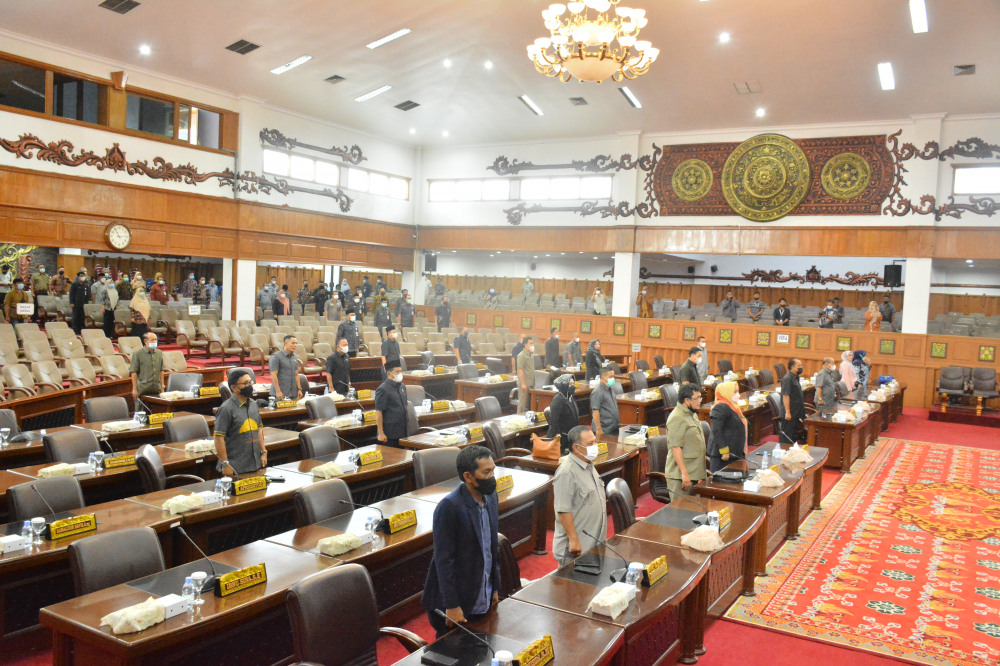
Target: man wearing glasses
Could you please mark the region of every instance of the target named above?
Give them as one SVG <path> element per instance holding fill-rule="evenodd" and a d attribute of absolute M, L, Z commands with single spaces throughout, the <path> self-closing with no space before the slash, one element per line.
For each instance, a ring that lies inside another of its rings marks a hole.
<path fill-rule="evenodd" d="M 233 395 L 220 406 L 216 415 L 214 435 L 218 459 L 217 470 L 229 476 L 240 475 L 257 472 L 267 466 L 267 453 L 261 431 L 263 426 L 257 405 L 253 398 L 254 385 L 252 376 L 248 370 L 238 368 L 230 374 L 228 382 Z"/>

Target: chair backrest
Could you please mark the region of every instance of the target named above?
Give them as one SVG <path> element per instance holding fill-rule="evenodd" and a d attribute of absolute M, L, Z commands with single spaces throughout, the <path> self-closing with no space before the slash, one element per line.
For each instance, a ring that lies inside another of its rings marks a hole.
<path fill-rule="evenodd" d="M 106 355 L 100 357 L 101 367 L 103 373 L 117 378 L 124 378 L 130 375 L 129 365 L 121 356 L 115 355 Z"/>
<path fill-rule="evenodd" d="M 85 506 L 82 488 L 76 478 L 67 476 L 35 480 L 9 487 L 6 492 L 6 502 L 10 521 L 15 522 L 29 520 L 34 517 L 50 515 L 50 511 L 46 504 L 50 506 L 52 511 L 57 513 L 81 508 Z"/>
<path fill-rule="evenodd" d="M 127 420 L 130 416 L 128 405 L 124 397 L 118 396 L 110 396 L 106 397 L 89 398 L 83 401 L 84 420 L 89 423 L 116 420 Z"/>
<path fill-rule="evenodd" d="M 10 428 L 9 436 L 13 436 L 19 434 L 21 431 L 18 423 L 16 414 L 13 410 L 7 409 L 0 409 L 0 428 Z"/>
<path fill-rule="evenodd" d="M 614 527 L 615 533 L 619 534 L 636 522 L 634 504 L 629 487 L 623 478 L 616 478 L 609 481 L 606 488 L 606 496 Z"/>
<path fill-rule="evenodd" d="M 710 445 L 712 441 L 712 437 L 711 426 L 710 422 L 706 421 L 701 421 L 700 423 L 706 447 L 709 450 L 711 450 Z"/>
<path fill-rule="evenodd" d="M 40 341 L 35 340 L 25 341 L 23 347 L 24 357 L 26 361 L 35 362 L 46 360 L 52 360 L 54 355 L 47 339 Z"/>
<path fill-rule="evenodd" d="M 194 386 L 203 384 L 203 376 L 199 373 L 194 373 L 174 372 L 168 376 L 166 391 L 188 391 Z"/>
<path fill-rule="evenodd" d="M 776 418 L 781 417 L 783 412 L 783 405 L 780 393 L 772 392 L 767 394 L 767 399 L 771 412 L 771 417 Z"/>
<path fill-rule="evenodd" d="M 759 372 L 760 374 L 761 386 L 766 386 L 770 385 L 774 383 L 774 377 L 770 369 L 760 369 Z"/>
<path fill-rule="evenodd" d="M 51 361 L 36 361 L 31 364 L 31 370 L 37 383 L 48 383 L 53 385 L 58 388 L 49 387 L 45 387 L 48 391 L 42 390 L 39 392 L 53 392 L 62 388 L 63 377 L 60 369 L 55 362 Z"/>
<path fill-rule="evenodd" d="M 155 531 L 149 527 L 136 527 L 91 536 L 69 544 L 67 552 L 76 595 L 83 595 L 139 579 L 165 570 L 166 566 L 159 539 Z"/>
<path fill-rule="evenodd" d="M 48 462 L 57 463 L 85 462 L 91 452 L 101 451 L 101 447 L 94 431 L 88 429 L 75 428 L 67 430 L 51 432 L 43 436 L 43 444 Z"/>
<path fill-rule="evenodd" d="M 775 376 L 779 382 L 787 372 L 785 365 L 779 362 L 774 364 Z"/>
<path fill-rule="evenodd" d="M 341 450 L 340 442 L 334 427 L 325 425 L 306 429 L 298 434 L 302 459 L 311 459 L 338 454 Z"/>
<path fill-rule="evenodd" d="M 661 385 L 660 390 L 665 409 L 673 409 L 677 404 L 677 384 L 670 384 L 668 385 Z"/>
<path fill-rule="evenodd" d="M 322 396 L 306 401 L 305 405 L 307 410 L 308 420 L 327 419 L 335 418 L 338 414 L 336 404 L 332 397 L 328 396 Z"/>
<path fill-rule="evenodd" d="M 457 365 L 458 379 L 475 379 L 479 377 L 479 372 L 474 363 L 461 363 Z"/>
<path fill-rule="evenodd" d="M 341 479 L 329 479 L 296 489 L 293 498 L 297 527 L 311 525 L 353 511 L 354 507 L 350 504 L 344 504 L 340 501 L 352 502 L 352 495 L 346 482 Z"/>
<path fill-rule="evenodd" d="M 475 399 L 476 416 L 476 420 L 482 422 L 494 418 L 498 418 L 503 414 L 498 399 L 494 396 L 483 396 Z"/>
<path fill-rule="evenodd" d="M 414 469 L 415 483 L 417 490 L 458 476 L 456 465 L 457 457 L 460 449 L 456 447 L 442 447 L 440 448 L 423 450 L 414 452 L 412 458 Z"/>
<path fill-rule="evenodd" d="M 406 385 L 406 391 L 407 401 L 415 406 L 422 404 L 427 395 L 425 389 L 419 385 Z"/>
<path fill-rule="evenodd" d="M 671 455 L 669 449 L 669 442 L 666 436 L 661 435 L 647 439 L 647 448 L 649 459 L 650 470 L 658 472 L 665 469 L 666 460 L 668 455 Z M 661 479 L 649 477 L 649 488 L 651 496 L 658 501 L 664 503 L 670 503 L 670 496 L 666 489 L 666 483 Z"/>
<path fill-rule="evenodd" d="M 628 373 L 628 375 L 631 382 L 631 388 L 633 391 L 637 390 L 648 389 L 648 384 L 647 379 L 645 375 L 642 371 L 632 371 Z"/>
<path fill-rule="evenodd" d="M 989 368 L 974 368 L 972 374 L 972 378 L 973 390 L 980 391 L 991 391 L 995 390 L 997 383 L 997 374 L 995 369 Z"/>
<path fill-rule="evenodd" d="M 135 455 L 135 459 L 144 493 L 151 493 L 167 489 L 167 477 L 162 461 L 155 447 L 147 444 L 139 447 Z"/>
<path fill-rule="evenodd" d="M 163 423 L 165 443 L 188 441 L 198 439 L 210 438 L 211 434 L 205 416 L 198 414 L 190 414 L 169 419 Z"/>
<path fill-rule="evenodd" d="M 640 359 L 636 361 L 636 366 L 638 370 L 645 371 L 649 371 L 650 369 L 649 363 L 644 360 Z"/>
<path fill-rule="evenodd" d="M 724 359 L 718 359 L 718 367 L 720 374 L 725 374 L 733 371 L 733 366 L 730 360 Z"/>
<path fill-rule="evenodd" d="M 352 563 L 333 567 L 307 577 L 292 585 L 286 592 L 286 605 L 291 625 L 295 660 L 331 666 L 377 665 L 376 644 L 379 637 L 379 611 L 370 575 L 365 567 Z"/>
<path fill-rule="evenodd" d="M 942 367 L 940 373 L 939 388 L 946 390 L 960 390 L 964 389 L 965 383 L 965 377 L 964 368 L 953 366 Z"/>
<path fill-rule="evenodd" d="M 501 583 L 498 592 L 498 597 L 502 600 L 511 596 L 521 589 L 521 582 L 520 569 L 510 541 L 502 534 L 498 534 L 500 565 L 500 573 Z"/>
<path fill-rule="evenodd" d="M 664 366 L 664 361 L 661 355 L 654 355 L 653 359 L 656 369 L 658 370 Z"/>
<path fill-rule="evenodd" d="M 680 365 L 670 366 L 670 372 L 674 382 L 677 383 L 679 382 L 680 372 Z"/>
<path fill-rule="evenodd" d="M 846 382 L 842 381 L 835 382 L 835 393 L 836 399 L 840 399 L 846 397 L 850 391 L 849 387 L 847 386 Z"/>
<path fill-rule="evenodd" d="M 133 353 L 140 350 L 142 347 L 141 339 L 137 337 L 127 337 L 123 336 L 118 338 L 118 342 L 119 352 L 126 355 L 130 360 Z"/>

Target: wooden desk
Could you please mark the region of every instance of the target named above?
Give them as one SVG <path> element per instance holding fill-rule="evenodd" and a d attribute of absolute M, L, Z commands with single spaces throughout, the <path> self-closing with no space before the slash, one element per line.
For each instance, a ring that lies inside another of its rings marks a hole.
<path fill-rule="evenodd" d="M 172 400 L 164 399 L 155 394 L 141 397 L 142 402 L 146 404 L 153 413 L 176 412 L 185 411 L 210 416 L 214 414 L 214 410 L 220 406 L 222 401 L 221 396 L 213 396 L 186 398 L 180 398 Z"/>
<path fill-rule="evenodd" d="M 14 411 L 21 431 L 58 427 L 83 422 L 83 404 L 86 399 L 97 397 L 120 396 L 125 398 L 131 411 L 132 405 L 132 395 L 131 378 L 102 381 L 95 384 L 68 388 L 57 392 L 42 394 L 8 401 L 4 403 L 3 407 Z"/>
<path fill-rule="evenodd" d="M 708 613 L 710 617 L 720 617 L 738 596 L 755 596 L 755 554 L 765 536 L 759 529 L 763 524 L 765 512 L 762 508 L 744 504 L 737 504 L 711 499 L 704 499 L 700 502 L 706 505 L 709 511 L 717 511 L 724 507 L 730 509 L 732 522 L 720 535 L 724 543 L 723 548 L 711 554 L 711 563 L 708 575 Z M 701 514 L 701 510 L 695 503 L 678 500 L 659 509 L 622 532 L 622 536 L 649 541 L 667 546 L 693 550 L 681 545 L 680 539 L 696 526 L 690 519 Z"/>
<path fill-rule="evenodd" d="M 418 414 L 418 426 L 441 428 L 470 422 L 475 416 L 475 407 L 467 407 L 463 409 L 454 410 L 450 409 L 424 414 Z M 368 424 L 363 423 L 355 425 L 337 428 L 337 434 L 345 445 L 358 448 L 379 443 L 377 441 L 377 424 L 373 422 Z M 297 424 L 298 430 L 304 430 L 314 427 L 325 425 L 329 419 L 302 420 Z"/>
<path fill-rule="evenodd" d="M 802 484 L 799 492 L 800 498 L 799 520 L 800 524 L 806 519 L 811 511 L 821 509 L 822 493 L 822 471 L 830 452 L 823 447 L 810 447 L 809 452 L 812 457 L 811 463 L 792 463 L 782 460 L 781 464 L 782 468 L 802 475 Z M 747 457 L 753 462 L 759 464 L 764 451 L 768 451 L 773 464 L 773 450 L 775 446 L 775 442 L 770 442 L 761 446 Z M 787 451 L 789 447 L 787 445 L 782 448 Z"/>
<path fill-rule="evenodd" d="M 665 409 L 662 397 L 658 390 L 654 400 L 643 400 L 638 397 L 642 391 L 632 391 L 617 397 L 619 416 L 619 422 L 623 425 L 634 424 L 656 426 L 664 426 L 669 412 Z"/>
<path fill-rule="evenodd" d="M 213 555 L 213 560 L 236 568 L 265 563 L 268 581 L 221 599 L 210 593 L 203 595 L 205 602 L 197 611 L 176 616 L 141 632 L 113 636 L 108 627 L 100 627 L 100 618 L 113 611 L 145 601 L 150 595 L 126 584 L 116 586 L 43 608 L 40 619 L 53 633 L 53 666 L 109 666 L 113 664 L 139 666 L 246 664 L 271 664 L 291 660 L 293 653 L 291 630 L 285 603 L 285 593 L 290 586 L 309 575 L 341 564 L 338 560 L 299 551 L 263 541 Z"/>
<path fill-rule="evenodd" d="M 5 639 L 18 632 L 37 626 L 39 608 L 73 597 L 74 593 L 66 547 L 71 543 L 91 536 L 129 528 L 145 526 L 151 527 L 159 533 L 165 552 L 169 553 L 171 546 L 169 525 L 173 520 L 162 518 L 162 511 L 124 500 L 69 511 L 74 515 L 96 514 L 98 530 L 53 541 L 46 540 L 39 546 L 0 555 L 0 634 Z M 14 529 L 19 535 L 21 524 L 17 523 Z"/>
<path fill-rule="evenodd" d="M 516 388 L 517 382 L 513 379 L 497 383 L 487 383 L 484 377 L 476 380 L 456 380 L 455 385 L 458 399 L 463 401 L 472 406 L 478 397 L 493 396 L 498 400 L 503 414 L 509 414 L 515 412 L 510 402 L 510 391 Z"/>
<path fill-rule="evenodd" d="M 265 447 L 268 452 L 268 463 L 270 467 L 300 459 L 300 447 L 297 433 L 265 426 L 260 432 L 264 439 Z M 163 448 L 175 449 L 188 458 L 193 459 L 203 459 L 198 475 L 204 478 L 217 478 L 221 475 L 215 471 L 215 465 L 218 459 L 214 453 L 192 453 L 184 450 L 184 446 L 192 440 L 166 444 L 156 447 L 162 452 Z"/>
<path fill-rule="evenodd" d="M 444 373 L 434 373 L 424 376 L 416 376 L 409 372 L 403 372 L 403 384 L 423 387 L 428 398 L 434 400 L 456 400 L 456 388 L 455 384 L 458 377 L 457 370 L 450 370 Z"/>
<path fill-rule="evenodd" d="M 532 447 L 530 436 L 535 433 L 541 435 L 547 432 L 549 427 L 547 423 L 536 424 L 522 430 L 512 431 L 506 431 L 503 427 L 503 418 L 498 419 L 491 419 L 490 422 L 495 422 L 499 425 L 507 448 L 523 448 L 531 451 Z M 411 450 L 421 450 L 433 448 L 439 448 L 446 445 L 436 443 L 440 435 L 434 433 L 419 433 L 410 437 L 401 439 L 399 443 L 400 447 Z M 484 443 L 484 437 L 480 436 L 456 445 L 450 445 L 462 448 L 471 444 L 480 444 Z M 484 425 L 484 422 L 475 421 L 464 424 L 470 429 Z"/>
<path fill-rule="evenodd" d="M 838 423 L 832 420 L 832 415 L 838 410 L 834 409 L 822 410 L 808 416 L 803 423 L 807 430 L 807 444 L 811 447 L 815 446 L 827 449 L 829 453 L 826 464 L 847 473 L 857 459 L 864 457 L 866 448 L 873 433 L 877 436 L 877 425 L 881 422 L 877 403 L 872 403 L 873 411 L 858 423 Z"/>
<path fill-rule="evenodd" d="M 366 446 L 359 451 L 382 450 L 383 461 L 362 466 L 355 472 L 338 477 L 347 483 L 351 491 L 353 501 L 359 504 L 370 504 L 409 492 L 414 486 L 412 459 L 412 452 L 386 446 Z M 330 461 L 346 460 L 345 451 L 335 456 L 324 456 L 319 458 L 302 460 L 277 466 L 276 470 L 312 477 L 312 469 Z"/>
<path fill-rule="evenodd" d="M 0 449 L 0 470 L 10 469 L 40 463 L 46 461 L 46 456 L 42 440 L 39 439 L 26 442 L 8 444 L 7 447 Z"/>
<path fill-rule="evenodd" d="M 584 382 L 575 390 L 574 399 L 577 404 L 580 417 L 580 424 L 589 425 L 592 420 L 592 415 L 590 407 L 590 395 L 594 389 L 588 383 Z M 549 407 L 557 392 L 555 390 L 537 389 L 529 389 L 530 403 L 530 411 L 539 412 L 543 412 L 545 408 Z"/>
<path fill-rule="evenodd" d="M 597 441 L 602 441 L 608 443 L 608 452 L 598 456 L 593 463 L 604 484 L 614 478 L 623 478 L 627 482 L 635 498 L 639 496 L 638 490 L 640 479 L 639 453 L 646 447 L 637 447 L 624 444 L 618 441 L 617 436 L 602 435 Z M 525 456 L 518 459 L 519 464 L 524 467 L 539 472 L 554 475 L 561 461 L 536 458 L 532 456 Z"/>
<path fill-rule="evenodd" d="M 653 370 L 650 375 L 646 377 L 647 389 L 655 389 L 660 386 L 669 384 L 674 382 L 669 374 L 664 375 L 660 375 L 657 371 Z M 617 381 L 624 385 L 631 385 L 631 378 L 626 372 L 615 376 Z M 580 376 L 582 380 L 583 375 Z"/>
<path fill-rule="evenodd" d="M 616 661 L 616 654 L 624 647 L 624 629 L 608 623 L 584 618 L 545 607 L 510 598 L 501 600 L 497 607 L 478 621 L 466 625 L 470 630 L 485 634 L 484 638 L 490 642 L 493 636 L 518 642 L 524 647 L 545 634 L 551 635 L 555 656 L 552 666 L 608 666 Z M 439 649 L 459 636 L 461 630 L 455 630 L 447 637 L 396 662 L 395 666 L 419 666 L 425 650 L 433 650 L 436 643 Z M 470 651 L 475 649 L 463 641 L 463 648 Z M 483 647 L 482 658 L 488 658 L 488 651 Z M 502 649 L 495 645 L 494 650 Z"/>
<path fill-rule="evenodd" d="M 514 594 L 512 598 L 621 627 L 625 632 L 624 654 L 619 663 L 630 665 L 667 664 L 680 656 L 681 663 L 696 663 L 695 653 L 702 634 L 708 594 L 703 580 L 709 569 L 710 555 L 623 536 L 609 538 L 610 545 L 627 560 L 647 563 L 661 556 L 666 556 L 670 572 L 653 587 L 640 589 L 626 611 L 614 619 L 592 613 L 586 609 L 599 590 L 609 584 L 611 571 L 622 566 L 621 560 L 600 544 L 590 551 L 602 557 L 604 570 L 599 576 L 574 575 L 572 562 L 533 582 Z"/>

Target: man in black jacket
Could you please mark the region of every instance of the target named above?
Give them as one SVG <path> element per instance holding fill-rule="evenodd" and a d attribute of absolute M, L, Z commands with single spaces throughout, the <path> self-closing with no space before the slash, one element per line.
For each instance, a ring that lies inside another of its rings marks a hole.
<path fill-rule="evenodd" d="M 693 347 L 689 349 L 689 358 L 680 368 L 679 373 L 679 377 L 674 378 L 678 386 L 688 383 L 693 384 L 699 391 L 702 383 L 697 367 L 698 364 L 704 351 L 701 347 Z"/>
<path fill-rule="evenodd" d="M 562 361 L 559 349 L 559 339 L 558 328 L 554 327 L 550 329 L 550 338 L 545 343 L 545 364 L 546 368 L 553 367 L 562 368 Z"/>
<path fill-rule="evenodd" d="M 511 362 L 512 374 L 517 375 L 517 358 L 524 349 L 524 341 L 527 334 L 521 333 L 519 336 L 519 341 L 512 349 L 511 354 L 512 364 Z"/>
<path fill-rule="evenodd" d="M 790 311 L 787 307 L 785 298 L 780 298 L 778 307 L 773 312 L 775 326 L 788 326 L 790 319 Z"/>
<path fill-rule="evenodd" d="M 386 329 L 386 336 L 381 345 L 381 359 L 384 368 L 389 362 L 394 360 L 398 362 L 401 356 L 398 340 L 398 331 L 396 327 L 390 324 Z M 386 377 L 386 371 L 383 370 L 383 381 Z"/>
<path fill-rule="evenodd" d="M 91 302 L 91 288 L 86 279 L 86 273 L 82 271 L 77 273 L 77 278 L 72 284 L 69 291 L 69 300 L 72 312 L 71 323 L 71 327 L 78 336 L 85 326 L 85 318 L 84 305 Z"/>
<path fill-rule="evenodd" d="M 426 580 L 422 601 L 438 637 L 444 636 L 455 623 L 474 622 L 490 611 L 499 601 L 498 591 L 501 585 L 498 540 L 498 500 L 496 494 L 495 464 L 487 447 L 472 445 L 459 452 L 456 462 L 457 472 L 463 483 L 439 502 L 435 508 L 433 522 L 434 544 L 433 556 Z M 448 619 L 440 617 L 436 611 L 443 611 Z"/>
<path fill-rule="evenodd" d="M 782 408 L 780 416 L 780 444 L 788 446 L 794 444 L 797 439 L 800 425 L 805 416 L 805 407 L 804 396 L 800 382 L 800 378 L 803 372 L 803 367 L 800 359 L 793 358 L 789 360 L 788 371 L 781 381 L 781 400 Z"/>
<path fill-rule="evenodd" d="M 335 391 L 346 396 L 350 388 L 350 357 L 348 353 L 348 341 L 342 338 L 337 340 L 337 349 L 327 358 L 326 367 L 327 382 L 331 393 Z"/>
<path fill-rule="evenodd" d="M 451 308 L 447 297 L 444 297 L 442 301 L 435 309 L 435 314 L 437 322 L 437 327 L 439 333 L 442 329 L 450 327 Z"/>
<path fill-rule="evenodd" d="M 403 375 L 400 360 L 396 359 L 388 362 L 385 367 L 388 378 L 376 389 L 375 402 L 377 433 L 378 441 L 398 448 L 399 440 L 407 436 L 407 403 L 406 386 L 402 383 Z"/>
<path fill-rule="evenodd" d="M 460 363 L 472 363 L 472 346 L 471 342 L 468 338 L 468 326 L 461 326 L 460 333 L 456 338 L 453 344 L 453 349 L 458 356 Z"/>

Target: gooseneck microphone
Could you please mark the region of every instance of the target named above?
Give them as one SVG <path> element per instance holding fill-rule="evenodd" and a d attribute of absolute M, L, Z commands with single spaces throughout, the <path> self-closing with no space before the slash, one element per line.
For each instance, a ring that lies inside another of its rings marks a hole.
<path fill-rule="evenodd" d="M 31 488 L 38 496 L 45 505 L 51 515 L 54 515 L 56 513 L 51 506 L 46 500 L 39 490 L 37 488 L 35 484 L 31 484 Z"/>
<path fill-rule="evenodd" d="M 212 572 L 212 576 L 206 579 L 202 586 L 201 593 L 211 590 L 214 586 L 215 580 L 219 577 L 212 561 L 179 524 L 176 528 L 194 547 L 209 564 Z"/>
<path fill-rule="evenodd" d="M 703 514 L 692 519 L 693 522 L 698 525 L 705 525 L 709 524 L 708 510 L 706 506 L 689 495 L 683 493 L 679 493 L 668 488 L 663 488 L 669 493 L 677 496 L 682 499 L 686 499 L 698 505 L 703 510 Z"/>
<path fill-rule="evenodd" d="M 605 541 L 591 534 L 585 530 L 580 531 L 598 543 L 604 546 L 621 559 L 625 565 L 622 569 L 613 570 L 610 576 L 612 582 L 617 582 L 624 581 L 628 570 L 629 562 Z M 622 572 L 620 576 L 618 576 L 619 572 Z"/>
<path fill-rule="evenodd" d="M 379 522 L 376 528 L 377 531 L 388 531 L 388 522 L 383 513 L 379 508 L 371 505 L 358 504 L 345 500 L 338 500 L 342 504 L 346 504 L 358 508 L 365 508 L 372 509 L 378 512 L 380 516 Z"/>
<path fill-rule="evenodd" d="M 465 419 L 458 412 L 454 407 L 451 400 L 448 400 L 449 407 L 449 411 L 454 412 L 456 416 L 459 420 L 461 425 L 465 425 L 466 423 Z M 425 395 L 429 396 L 433 401 L 439 401 L 439 399 L 425 390 Z"/>
<path fill-rule="evenodd" d="M 471 636 L 484 645 L 489 649 L 492 656 L 495 657 L 495 651 L 489 643 L 481 637 L 477 635 L 472 631 L 465 627 L 460 623 L 452 621 L 447 615 L 446 613 L 439 609 L 435 609 L 435 613 L 447 621 L 452 623 L 452 625 L 461 629 L 462 631 Z"/>

